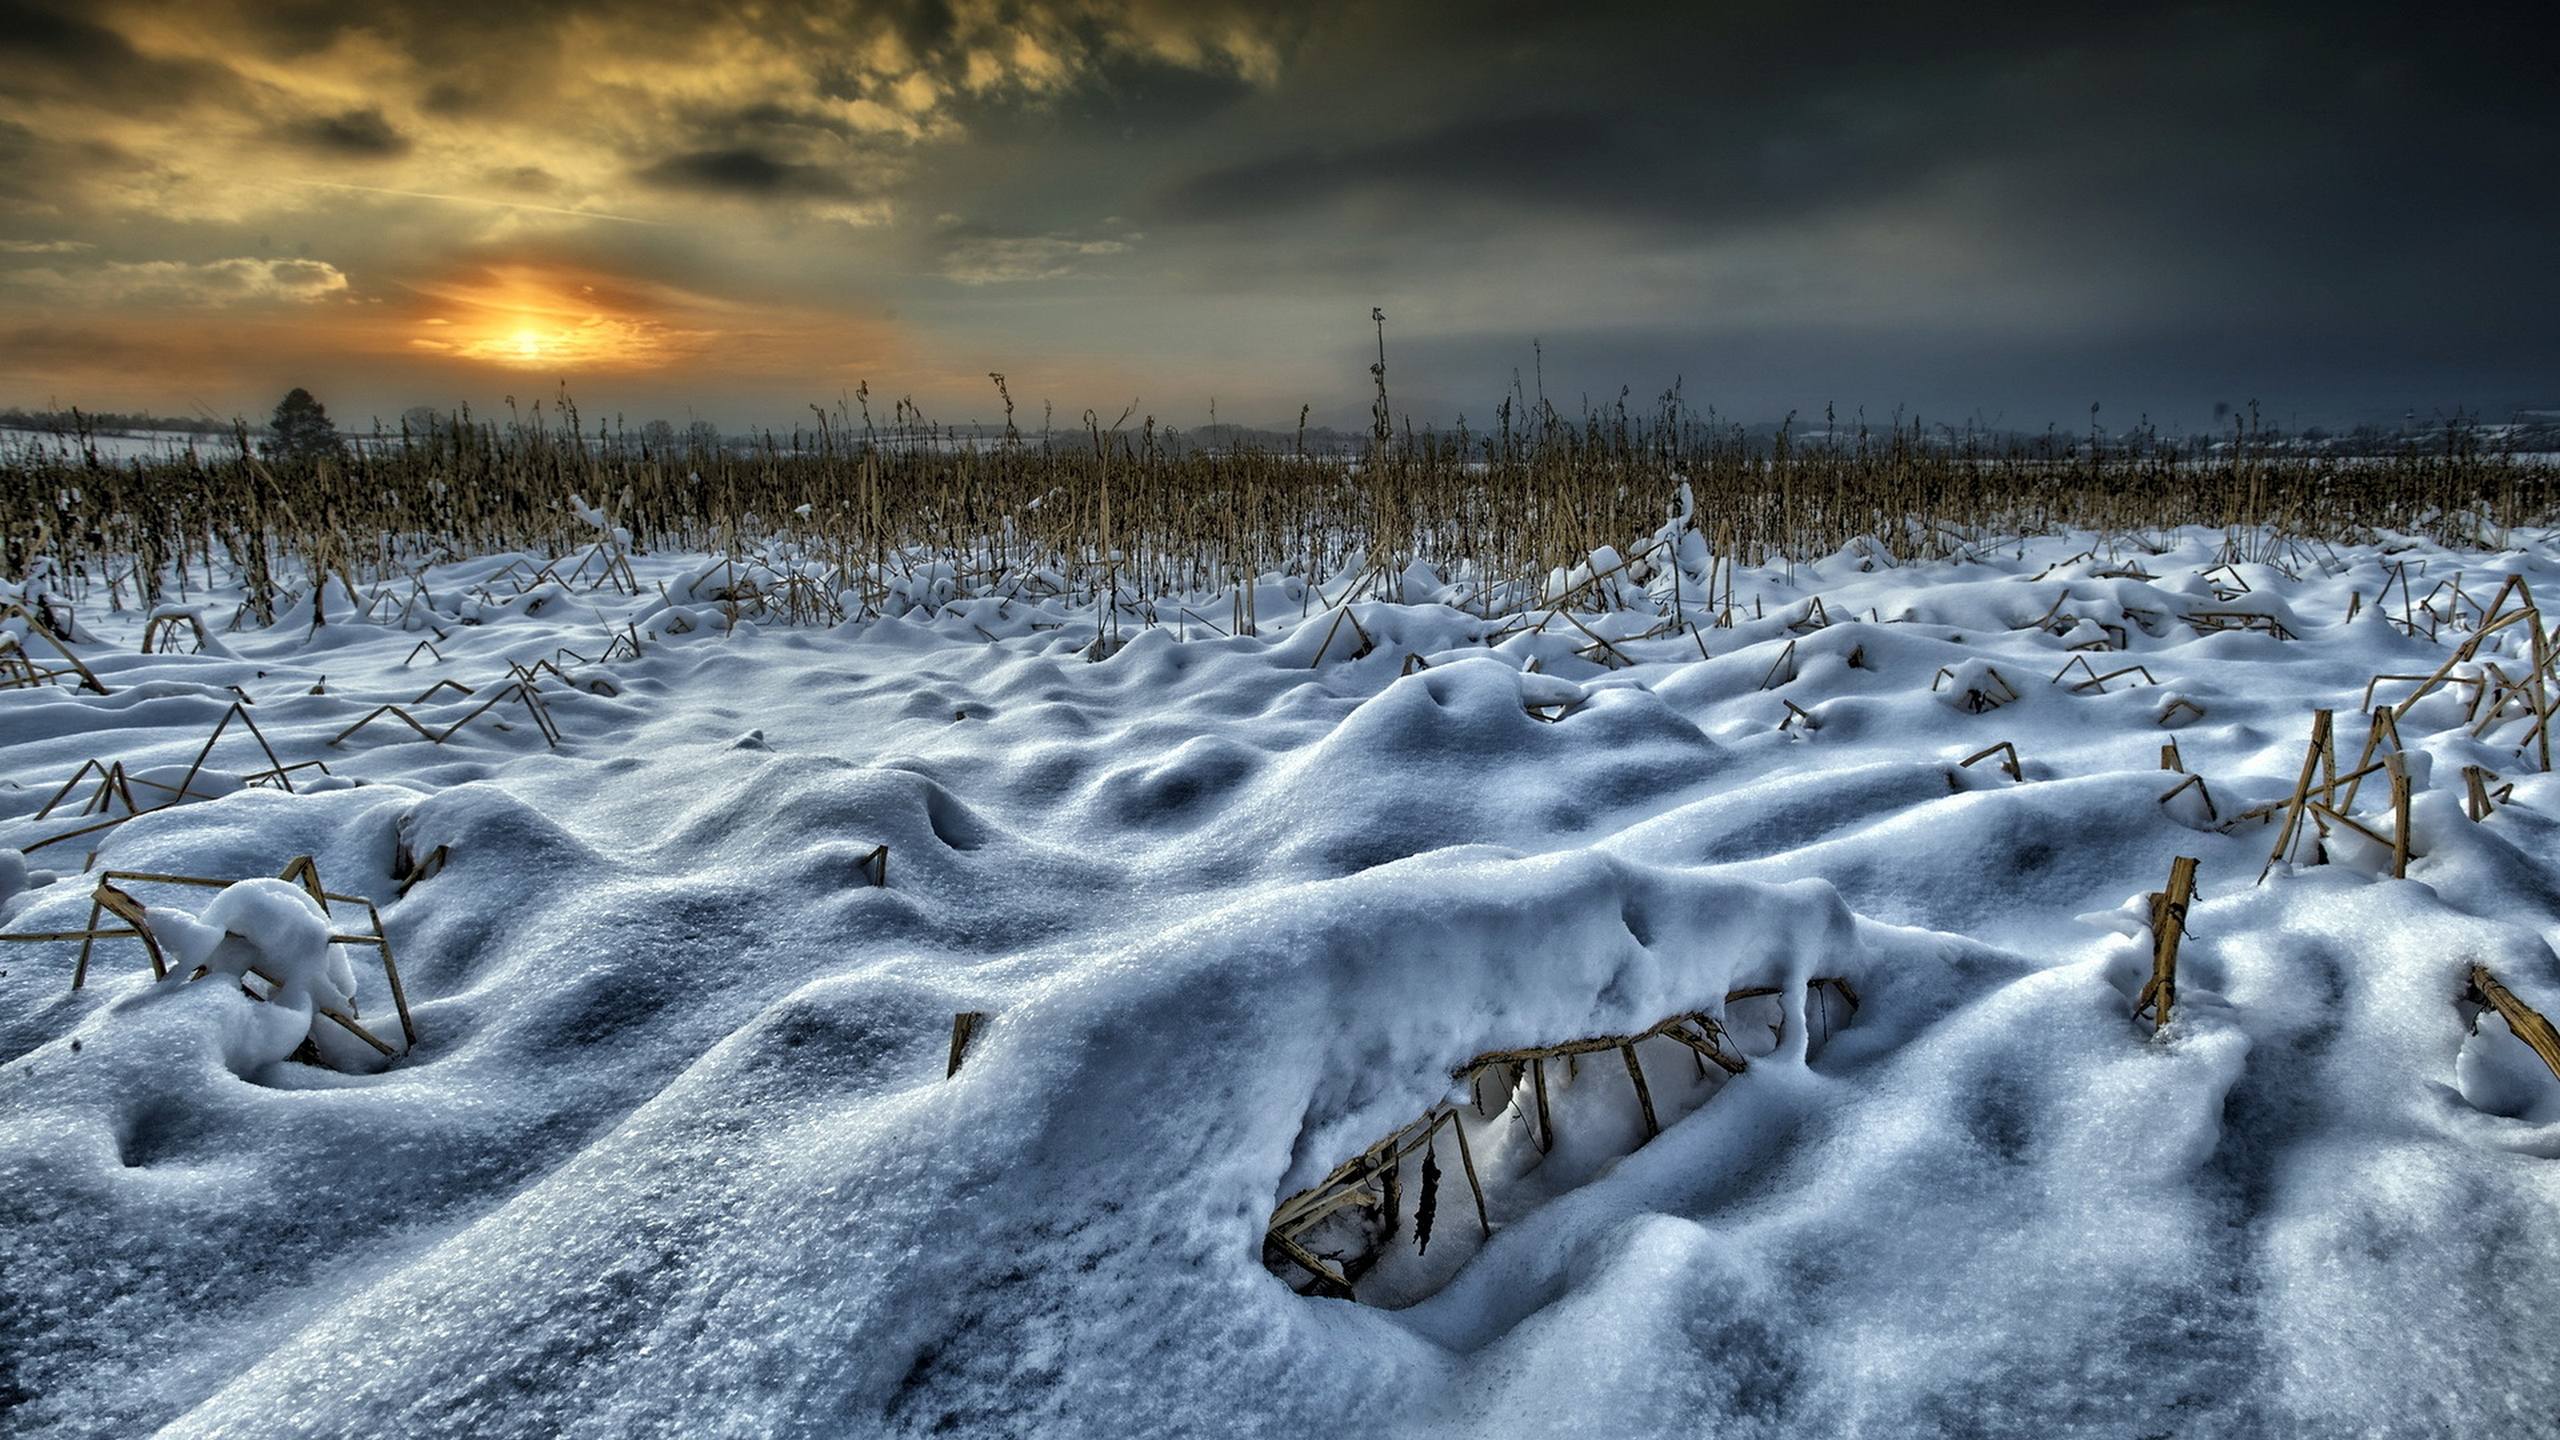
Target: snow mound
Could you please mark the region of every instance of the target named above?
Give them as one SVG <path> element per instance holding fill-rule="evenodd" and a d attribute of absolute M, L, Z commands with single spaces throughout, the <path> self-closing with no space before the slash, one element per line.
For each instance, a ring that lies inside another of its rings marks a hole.
<path fill-rule="evenodd" d="M 169 957 L 173 982 L 226 979 L 263 1003 L 224 1011 L 220 1045 L 228 1067 L 245 1078 L 292 1056 L 307 1043 L 325 1060 L 344 1069 L 370 1068 L 376 1054 L 327 1017 L 332 1013 L 352 1019 L 357 990 L 353 966 L 344 947 L 331 942 L 329 920 L 319 901 L 302 887 L 276 878 L 241 880 L 222 889 L 198 916 L 160 906 L 145 912 L 153 934 Z"/>

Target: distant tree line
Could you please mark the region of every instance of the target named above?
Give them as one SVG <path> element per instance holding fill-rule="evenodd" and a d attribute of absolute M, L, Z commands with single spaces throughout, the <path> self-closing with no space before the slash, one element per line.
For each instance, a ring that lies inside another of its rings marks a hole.
<path fill-rule="evenodd" d="M 2408 450 L 2477 448 L 2539 453 L 2560 450 L 2560 409 L 2520 410 L 2502 424 L 2468 413 L 2408 415 L 2398 424 L 2364 422 L 2337 430 L 2315 425 L 2294 432 L 2263 422 L 2254 404 L 2245 411 L 2226 403 L 2215 406 L 2215 427 L 2179 437 L 2146 424 L 2115 433 L 2091 432 L 2084 437 L 2101 448 L 2145 450 L 2172 443 L 2214 453 L 2229 450 L 2344 456 L 2386 455 Z M 266 426 L 252 428 L 246 421 L 79 409 L 0 408 L 0 427 L 78 438 L 140 431 L 244 439 L 272 459 L 306 461 L 338 455 L 348 442 L 311 391 L 297 386 L 279 402 Z M 744 445 L 791 449 L 848 443 L 845 424 L 811 433 L 725 435 L 714 422 L 652 419 L 631 427 L 619 419 L 587 434 L 586 442 L 603 450 L 672 457 L 716 453 Z M 1217 422 L 1194 428 L 1150 427 L 1149 445 L 1170 456 L 1251 450 L 1321 456 L 1358 455 L 1374 438 L 1322 425 L 1308 426 L 1304 412 L 1291 432 Z M 898 429 L 874 432 L 867 423 L 852 448 L 928 449 L 1084 443 L 1087 432 L 1074 428 L 1021 431 L 1005 426 L 908 422 Z M 1822 426 L 1802 426 L 1793 417 L 1750 425 L 1711 421 L 1722 438 L 1765 453 L 1855 444 L 1867 425 L 1826 415 Z M 386 443 L 433 444 L 458 432 L 522 427 L 522 419 L 499 425 L 470 413 L 417 404 L 406 409 L 388 433 L 378 419 L 354 438 L 369 448 Z M 1913 427 L 1912 443 L 1935 446 L 2058 444 L 2069 436 L 2004 429 L 1978 419 L 1962 426 Z M 530 424 L 545 428 L 539 404 Z M 1553 425 L 1572 424 L 1568 416 L 1552 415 Z"/>
<path fill-rule="evenodd" d="M 0 408 L 0 427 L 28 430 L 71 433 L 92 432 L 154 431 L 203 435 L 230 434 L 236 426 L 233 421 L 199 417 L 161 416 L 145 412 L 88 411 L 75 408 L 59 410 L 29 410 L 18 407 Z"/>

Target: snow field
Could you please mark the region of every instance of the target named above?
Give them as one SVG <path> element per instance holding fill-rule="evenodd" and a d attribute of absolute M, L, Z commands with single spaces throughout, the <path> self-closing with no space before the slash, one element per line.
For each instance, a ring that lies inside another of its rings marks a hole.
<path fill-rule="evenodd" d="M 1732 625 L 1702 553 L 1682 557 L 1689 630 L 1664 630 L 1670 575 L 1605 556 L 1553 585 L 1565 613 L 1470 614 L 1468 578 L 1406 569 L 1394 603 L 1270 576 L 1255 638 L 1084 607 L 963 595 L 953 575 L 902 576 L 887 618 L 763 624 L 728 613 L 714 556 L 633 556 L 640 593 L 515 581 L 544 557 L 490 556 L 434 569 L 420 602 L 229 631 L 236 596 L 194 597 L 217 641 L 202 654 L 139 653 L 144 616 L 81 606 L 76 650 L 111 692 L 0 691 L 0 845 L 23 846 L 101 817 L 33 813 L 88 759 L 173 785 L 240 693 L 295 788 L 238 782 L 268 760 L 227 733 L 188 800 L 0 864 L 0 930 L 78 929 L 96 868 L 241 878 L 231 889 L 144 898 L 184 971 L 156 985 L 135 941 L 100 941 L 84 990 L 68 990 L 73 945 L 0 946 L 0 1431 L 107 1434 L 1296 1434 L 1352 1423 L 1387 1434 L 2559 1434 L 2560 1343 L 2540 1300 L 2560 1277 L 2560 1087 L 2495 1016 L 2466 1027 L 2470 966 L 2560 1015 L 2560 787 L 2520 750 L 2533 721 L 2441 692 L 2402 717 L 2414 789 L 2410 878 L 2350 831 L 2256 885 L 2276 831 L 2243 815 L 2290 797 L 2315 708 L 2332 709 L 2351 758 L 2372 676 L 2435 671 L 2479 617 L 2430 587 L 2458 571 L 2474 605 L 2509 574 L 2560 595 L 2552 543 L 2466 555 L 2395 538 L 2227 564 L 2223 536 L 2186 531 L 2144 546 L 2080 534 L 1999 543 L 1969 562 L 1895 568 L 1852 551 L 1732 574 Z M 1298 1296 L 1260 1258 L 1273 1205 L 1450 1095 L 1450 1068 L 1483 1051 L 1635 1030 L 1758 984 L 1782 991 L 1724 1014 L 1749 1069 L 1696 1082 L 1680 1050 L 1644 1052 L 1665 1128 L 1647 1145 L 1612 1055 L 1559 1080 L 1559 1146 L 1541 1157 L 1512 1110 L 1470 1125 L 1496 1231 L 1484 1242 L 1452 1164 L 1428 1255 L 1392 1252 L 1358 1304 Z M 296 855 L 382 909 L 421 1034 L 416 1052 L 363 1074 L 290 1061 L 323 1001 L 389 1016 L 382 978 L 275 875 Z M 2202 860 L 2172 1025 L 2156 1039 L 2129 1014 L 2152 964 L 2144 901 L 2181 854 Z M 433 744 L 391 720 L 330 741 L 384 702 L 439 730 L 545 659 L 536 687 L 559 742 L 505 701 Z M 2485 821 L 2465 813 L 2465 766 L 2516 787 Z M 1855 1017 L 1803 1013 L 1814 976 L 1855 985 Z M 281 1007 L 186 972 L 282 974 Z M 2208 787 L 2165 803 L 2164 740 Z M 991 1016 L 944 1080 L 952 1014 Z M 2520 626 L 2469 669 L 2531 665 Z"/>

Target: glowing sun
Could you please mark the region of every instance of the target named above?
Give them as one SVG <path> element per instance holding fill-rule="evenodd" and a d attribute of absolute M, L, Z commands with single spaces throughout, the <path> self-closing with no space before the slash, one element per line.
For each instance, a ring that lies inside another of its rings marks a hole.
<path fill-rule="evenodd" d="M 418 288 L 440 304 L 439 312 L 420 321 L 422 332 L 408 342 L 412 347 L 470 361 L 520 369 L 536 368 L 563 372 L 652 369 L 667 363 L 686 340 L 701 338 L 695 331 L 672 328 L 656 315 L 647 295 L 625 287 L 617 291 L 558 272 L 511 268 L 483 272 L 471 282 Z"/>

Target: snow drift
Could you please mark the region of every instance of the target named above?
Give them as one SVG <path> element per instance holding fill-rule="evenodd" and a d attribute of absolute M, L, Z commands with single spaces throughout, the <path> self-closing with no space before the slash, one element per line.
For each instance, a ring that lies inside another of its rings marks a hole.
<path fill-rule="evenodd" d="M 1260 639 L 1158 625 L 1093 663 L 1091 614 L 920 594 L 898 619 L 728 625 L 699 555 L 646 558 L 646 602 L 488 603 L 439 571 L 430 592 L 474 612 L 427 660 L 402 624 L 335 623 L 324 655 L 294 622 L 195 654 L 143 654 L 114 634 L 81 652 L 114 693 L 0 693 L 6 843 L 51 833 L 32 813 L 84 759 L 183 766 L 240 686 L 284 760 L 325 757 L 344 785 L 210 793 L 0 870 L 0 929 L 76 928 L 94 866 L 252 878 L 299 854 L 384 909 L 419 1021 L 418 1051 L 370 1075 L 292 1062 L 318 1004 L 368 993 L 297 898 L 257 881 L 182 906 L 166 933 L 196 966 L 282 975 L 285 1005 L 104 960 L 75 995 L 59 948 L 0 952 L 0 1428 L 25 1434 L 334 1435 L 411 1428 L 498 1434 L 1579 1434 L 2549 1435 L 2560 1347 L 2538 1299 L 2560 1276 L 2560 1089 L 2494 1018 L 2471 1032 L 2459 1001 L 2473 964 L 2557 1013 L 2555 783 L 2431 699 L 2405 718 L 2419 794 L 2409 879 L 2352 844 L 2253 886 L 2273 836 L 2223 821 L 2288 793 L 2313 707 L 2353 714 L 2375 673 L 2431 670 L 2451 648 L 2345 612 L 2380 583 L 2374 550 L 2292 578 L 2242 565 L 2257 598 L 2221 599 L 2216 536 L 2183 535 L 2157 553 L 2093 559 L 2091 536 L 2017 542 L 1970 564 L 1884 569 L 1858 553 L 1742 575 L 1736 624 L 1643 639 L 1652 617 L 1614 610 L 1545 632 L 1465 614 L 1408 571 L 1403 604 L 1355 602 L 1368 653 L 1272 580 Z M 1756 983 L 1797 996 L 1816 974 L 1849 977 L 1864 1000 L 1852 1025 L 1761 1027 L 1749 1068 L 1646 1145 L 1598 1132 L 1565 1161 L 1490 1142 L 1491 1241 L 1452 1220 L 1393 1308 L 1297 1296 L 1260 1261 L 1273 1204 L 1448 1094 L 1450 1067 L 1485 1049 L 1632 1030 Z M 388 731 L 327 743 L 371 706 L 597 641 L 600 603 L 654 612 L 609 694 L 546 684 L 561 743 L 494 710 L 441 745 Z M 2135 918 L 2178 854 L 2203 861 L 2173 1026 L 2156 1040 L 2128 1018 L 2151 957 Z M 2548 544 L 2443 562 L 2560 585 Z M 2516 783 L 2490 819 L 2469 818 L 2454 779 L 2476 764 Z M 2169 737 L 2219 807 L 2161 803 Z M 2076 655 L 2150 670 L 2091 690 L 2052 677 Z M 2253 605 L 2293 638 L 2181 618 Z M 952 1014 L 992 1016 L 945 1081 Z M 2009 740 L 2024 778 L 1964 758 Z M 1639 604 L 1648 579 L 1621 570 L 1606 599 Z"/>

